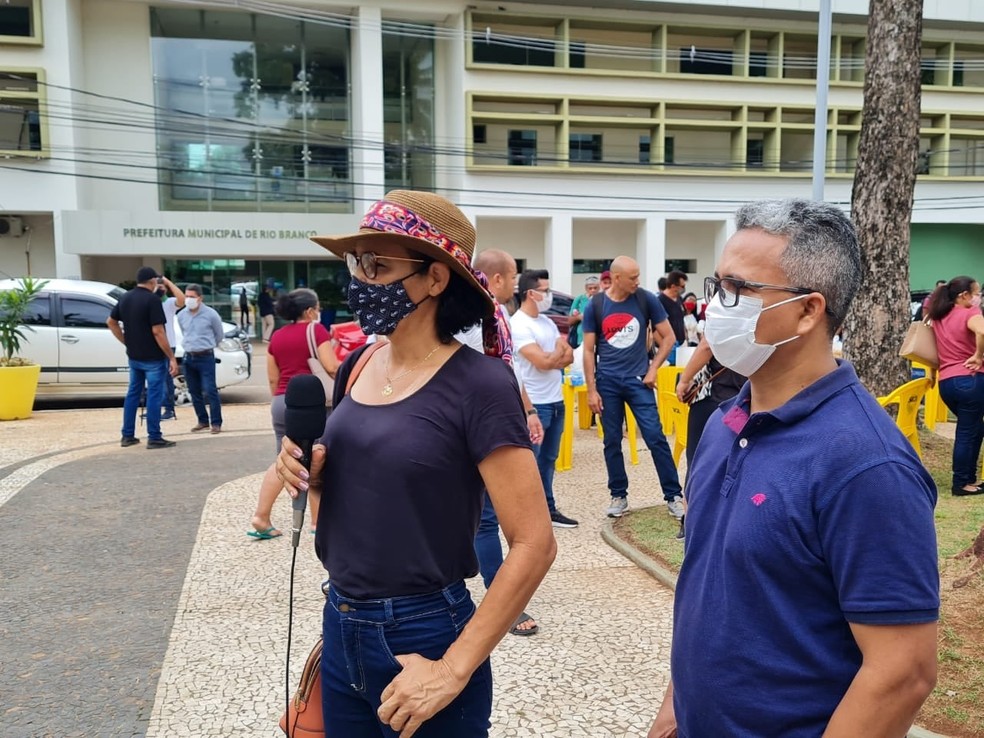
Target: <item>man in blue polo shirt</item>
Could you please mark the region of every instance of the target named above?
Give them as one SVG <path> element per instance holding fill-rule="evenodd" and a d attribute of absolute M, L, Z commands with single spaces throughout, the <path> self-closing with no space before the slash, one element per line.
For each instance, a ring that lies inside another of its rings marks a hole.
<path fill-rule="evenodd" d="M 935 683 L 939 589 L 934 521 L 935 486 L 908 442 L 858 380 L 851 364 L 833 359 L 830 343 L 861 283 L 861 254 L 850 220 L 835 206 L 800 199 L 747 204 L 736 213 L 737 231 L 725 246 L 715 276 L 706 280 L 706 338 L 718 362 L 750 378 L 737 397 L 723 404 L 707 424 L 688 474 L 686 555 L 676 589 L 670 686 L 649 735 L 685 738 L 773 736 L 788 738 L 904 736 Z"/>

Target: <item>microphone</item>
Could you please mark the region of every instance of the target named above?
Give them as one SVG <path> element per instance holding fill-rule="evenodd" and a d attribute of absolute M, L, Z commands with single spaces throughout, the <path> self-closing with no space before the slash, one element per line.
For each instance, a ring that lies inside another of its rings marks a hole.
<path fill-rule="evenodd" d="M 325 391 L 320 379 L 310 374 L 296 375 L 288 381 L 285 396 L 285 435 L 301 448 L 302 454 L 301 463 L 310 472 L 312 446 L 323 434 L 327 415 Z M 299 543 L 307 500 L 307 491 L 298 489 L 298 496 L 292 500 L 293 515 L 292 546 L 296 549 Z"/>

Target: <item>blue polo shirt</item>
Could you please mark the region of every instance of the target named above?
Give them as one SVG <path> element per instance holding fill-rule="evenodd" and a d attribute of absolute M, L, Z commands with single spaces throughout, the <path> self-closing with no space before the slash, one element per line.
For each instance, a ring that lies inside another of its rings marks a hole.
<path fill-rule="evenodd" d="M 839 362 L 837 368 L 773 411 L 749 415 L 750 386 L 746 384 L 737 397 L 721 406 L 704 429 L 686 485 L 688 502 L 686 552 L 676 591 L 671 667 L 679 738 L 778 736 L 800 738 L 821 736 L 862 662 L 848 623 L 880 625 L 926 623 L 938 620 L 939 588 L 934 520 L 935 484 L 889 416 L 859 382 L 851 364 Z"/>

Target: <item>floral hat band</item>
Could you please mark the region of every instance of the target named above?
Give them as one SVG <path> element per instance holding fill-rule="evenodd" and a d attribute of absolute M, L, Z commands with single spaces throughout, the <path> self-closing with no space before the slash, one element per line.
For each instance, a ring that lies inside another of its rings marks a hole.
<path fill-rule="evenodd" d="M 415 212 L 403 205 L 385 200 L 380 200 L 372 205 L 361 221 L 360 228 L 406 236 L 426 241 L 446 252 L 470 270 L 471 255 L 452 239 Z"/>

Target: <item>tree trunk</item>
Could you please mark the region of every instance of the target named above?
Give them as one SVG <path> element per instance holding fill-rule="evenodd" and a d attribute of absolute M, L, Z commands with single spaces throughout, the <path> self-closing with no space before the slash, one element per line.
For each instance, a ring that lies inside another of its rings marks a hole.
<path fill-rule="evenodd" d="M 884 395 L 908 379 L 907 363 L 896 355 L 909 323 L 909 268 L 910 220 L 917 167 L 921 92 L 920 56 L 923 0 L 870 0 L 862 122 L 852 197 L 852 218 L 858 233 L 862 254 L 862 286 L 844 325 L 844 356 L 853 362 L 862 382 L 874 395 Z"/>
<path fill-rule="evenodd" d="M 966 575 L 958 578 L 953 583 L 953 588 L 959 588 L 964 586 L 969 583 L 976 573 L 984 567 L 984 527 L 982 527 L 975 540 L 968 549 L 955 556 L 955 558 L 973 558 L 974 560 L 970 569 Z"/>

